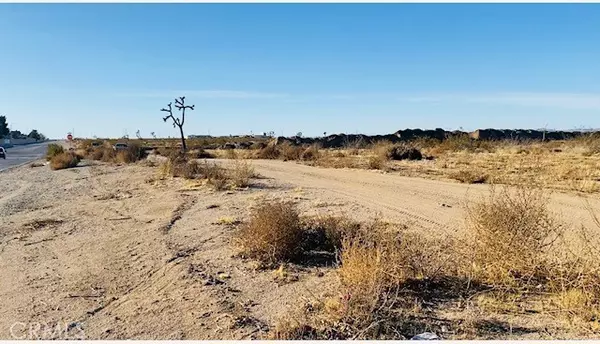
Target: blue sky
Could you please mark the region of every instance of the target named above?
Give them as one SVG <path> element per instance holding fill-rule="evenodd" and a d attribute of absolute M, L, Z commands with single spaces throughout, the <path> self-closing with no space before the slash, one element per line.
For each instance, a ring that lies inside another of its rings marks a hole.
<path fill-rule="evenodd" d="M 6 114 L 13 128 L 25 131 L 35 128 L 52 137 L 63 137 L 74 128 L 76 136 L 133 136 L 138 129 L 143 135 L 176 136 L 178 131 L 162 121 L 159 109 L 180 94 L 197 107 L 186 119 L 186 134 L 221 135 L 271 131 L 290 136 L 299 131 L 308 136 L 337 132 L 390 133 L 403 128 L 540 128 L 572 129 L 579 127 L 600 127 L 600 4 L 119 4 L 0 4 L 0 114 Z"/>

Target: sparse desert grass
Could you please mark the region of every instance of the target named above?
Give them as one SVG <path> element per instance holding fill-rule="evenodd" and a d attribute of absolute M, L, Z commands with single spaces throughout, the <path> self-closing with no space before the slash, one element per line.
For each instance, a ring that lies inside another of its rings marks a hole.
<path fill-rule="evenodd" d="M 58 170 L 71 168 L 75 167 L 80 163 L 80 159 L 75 153 L 69 152 L 64 152 L 53 156 L 50 160 L 50 168 L 53 170 Z"/>
<path fill-rule="evenodd" d="M 242 188 L 250 186 L 252 179 L 258 176 L 250 163 L 244 160 L 235 160 L 232 167 L 227 169 L 215 163 L 211 163 L 207 161 L 198 162 L 197 160 L 190 160 L 185 156 L 181 154 L 173 154 L 158 166 L 158 175 L 160 179 L 164 179 L 168 177 L 177 177 L 187 179 L 192 179 L 205 180 L 205 182 L 216 190 L 222 190 L 230 188 Z"/>

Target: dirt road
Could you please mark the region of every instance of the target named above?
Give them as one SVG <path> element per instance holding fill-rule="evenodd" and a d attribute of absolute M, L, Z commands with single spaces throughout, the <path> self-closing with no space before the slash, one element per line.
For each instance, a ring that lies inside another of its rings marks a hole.
<path fill-rule="evenodd" d="M 286 185 L 303 188 L 318 198 L 352 203 L 359 214 L 380 212 L 383 217 L 409 223 L 429 230 L 458 231 L 464 227 L 464 210 L 466 200 L 475 200 L 489 192 L 489 185 L 471 185 L 406 177 L 374 171 L 361 170 L 317 168 L 294 163 L 271 160 L 257 160 L 252 162 L 261 175 L 275 180 Z M 554 192 L 551 196 L 550 208 L 562 217 L 564 221 L 574 226 L 583 225 L 591 229 L 595 226 L 591 215 L 585 205 L 585 196 L 572 193 Z M 592 207 L 600 212 L 600 200 L 596 197 L 586 197 Z"/>

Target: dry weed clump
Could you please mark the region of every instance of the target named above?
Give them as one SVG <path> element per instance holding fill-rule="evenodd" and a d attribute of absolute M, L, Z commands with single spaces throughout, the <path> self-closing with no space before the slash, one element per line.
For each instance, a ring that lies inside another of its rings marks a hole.
<path fill-rule="evenodd" d="M 452 135 L 441 141 L 436 145 L 430 146 L 434 143 L 430 141 L 420 141 L 419 144 L 423 144 L 429 147 L 429 153 L 435 156 L 439 156 L 447 153 L 465 151 L 474 153 L 489 152 L 494 152 L 500 144 L 499 142 L 488 140 L 479 140 L 471 139 L 468 135 L 464 134 L 465 135 Z"/>
<path fill-rule="evenodd" d="M 242 160 L 235 160 L 232 167 L 229 172 L 230 178 L 234 187 L 244 188 L 250 186 L 252 177 L 256 179 L 257 175 L 254 168 L 248 161 Z"/>
<path fill-rule="evenodd" d="M 281 156 L 279 157 L 285 161 L 292 161 L 301 160 L 302 155 L 304 151 L 302 147 L 300 146 L 293 145 L 287 142 L 285 142 L 279 146 Z"/>
<path fill-rule="evenodd" d="M 50 166 L 52 170 L 58 170 L 72 168 L 77 166 L 80 162 L 80 158 L 74 153 L 70 152 L 64 152 L 53 156 L 50 160 Z"/>
<path fill-rule="evenodd" d="M 361 224 L 344 216 L 336 216 L 331 215 L 327 216 L 323 216 L 303 218 L 303 226 L 305 230 L 302 247 L 306 250 L 319 250 L 336 253 L 340 251 L 342 247 L 342 240 L 345 238 L 353 238 L 359 235 L 361 231 Z"/>
<path fill-rule="evenodd" d="M 488 182 L 490 179 L 489 175 L 481 171 L 474 169 L 461 169 L 448 175 L 449 178 L 454 179 L 462 183 L 471 184 L 482 184 Z"/>
<path fill-rule="evenodd" d="M 187 153 L 189 158 L 194 159 L 211 159 L 215 158 L 215 156 L 201 148 L 197 149 L 193 149 Z"/>
<path fill-rule="evenodd" d="M 321 156 L 320 149 L 318 145 L 314 144 L 307 148 L 301 153 L 300 158 L 301 160 L 306 161 L 314 161 L 318 160 Z"/>
<path fill-rule="evenodd" d="M 292 203 L 281 201 L 268 201 L 263 203 L 253 210 L 249 221 L 242 226 L 236 238 L 236 242 L 239 246 L 243 255 L 250 258 L 256 259 L 267 265 L 273 265 L 283 261 L 290 261 L 297 257 L 300 252 L 300 245 L 303 235 L 303 230 L 298 212 Z"/>
<path fill-rule="evenodd" d="M 373 156 L 369 157 L 367 165 L 368 169 L 379 170 L 383 170 L 387 168 L 386 162 L 388 161 L 380 156 L 376 155 L 377 156 Z"/>
<path fill-rule="evenodd" d="M 477 204 L 468 206 L 467 213 L 467 223 L 474 241 L 472 249 L 475 277 L 485 283 L 509 287 L 526 285 L 538 283 L 546 278 L 545 272 L 548 265 L 547 255 L 548 251 L 564 231 L 564 225 L 551 214 L 547 207 L 549 197 L 541 190 L 524 187 L 519 187 L 512 190 L 506 187 L 499 190 L 495 187 L 491 187 L 489 195 Z"/>
<path fill-rule="evenodd" d="M 453 274 L 455 261 L 442 251 L 447 248 L 438 240 L 427 239 L 418 233 L 406 231 L 406 228 L 389 227 L 376 220 L 372 224 L 350 231 L 348 236 L 342 235 L 340 251 L 340 265 L 338 272 L 341 284 L 336 297 L 325 298 L 309 306 L 310 311 L 304 309 L 292 318 L 288 317 L 279 322 L 270 335 L 272 339 L 375 339 L 390 339 L 405 335 L 415 335 L 406 327 L 415 305 L 415 296 L 427 288 L 434 290 L 447 288 L 441 285 L 448 274 Z M 333 227 L 338 227 L 335 220 Z"/>
<path fill-rule="evenodd" d="M 97 147 L 89 147 L 86 151 L 86 158 L 99 161 L 122 164 L 133 163 L 146 158 L 146 152 L 140 144 L 136 143 L 129 143 L 127 149 L 118 151 L 109 145 L 105 145 Z"/>
<path fill-rule="evenodd" d="M 265 147 L 256 152 L 256 158 L 261 159 L 278 159 L 281 155 L 281 151 L 279 147 L 272 143 L 268 143 Z"/>
<path fill-rule="evenodd" d="M 412 145 L 404 143 L 393 144 L 389 142 L 379 142 L 374 144 L 372 149 L 377 156 L 384 160 L 420 160 L 424 158 L 421 151 Z"/>

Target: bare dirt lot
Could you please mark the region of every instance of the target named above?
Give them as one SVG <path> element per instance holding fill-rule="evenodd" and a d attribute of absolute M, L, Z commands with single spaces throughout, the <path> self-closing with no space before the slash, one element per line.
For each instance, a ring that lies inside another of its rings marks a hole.
<path fill-rule="evenodd" d="M 215 191 L 188 180 L 157 178 L 157 167 L 144 162 L 128 165 L 118 165 L 87 162 L 76 168 L 52 171 L 46 166 L 32 167 L 26 166 L 0 174 L 3 189 L 0 202 L 0 338 L 64 338 L 66 333 L 73 338 L 98 339 L 245 339 L 264 337 L 279 319 L 308 301 L 334 295 L 339 280 L 332 266 L 286 266 L 286 272 L 260 269 L 254 261 L 237 257 L 230 240 L 239 223 L 246 220 L 251 209 L 265 198 L 287 199 L 295 202 L 303 215 L 342 214 L 361 221 L 378 218 L 395 223 L 402 223 L 434 236 L 458 236 L 464 231 L 464 203 L 487 192 L 488 187 L 406 177 L 376 171 L 320 168 L 273 160 L 256 160 L 251 162 L 259 175 L 249 188 L 221 191 Z M 444 338 L 597 338 L 597 331 L 572 327 L 567 320 L 545 314 L 478 313 L 466 305 L 455 306 L 434 311 L 436 321 L 416 326 L 397 336 L 406 338 L 429 329 Z M 594 228 L 594 222 L 581 197 L 573 193 L 553 192 L 550 207 L 572 227 Z M 488 326 L 468 335 L 462 330 L 466 318 L 484 320 Z M 598 197 L 587 196 L 592 208 L 600 210 Z M 65 332 L 44 334 L 43 329 L 64 327 Z M 31 332 L 32 323 L 42 328 Z M 219 161 L 226 166 L 232 161 Z"/>

